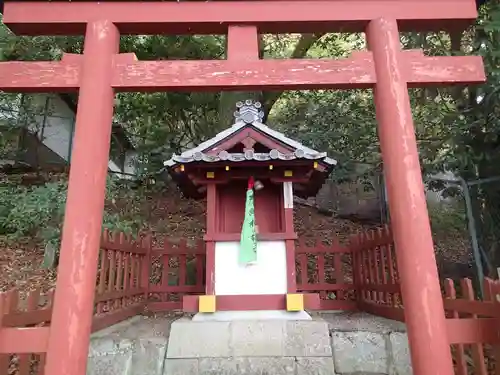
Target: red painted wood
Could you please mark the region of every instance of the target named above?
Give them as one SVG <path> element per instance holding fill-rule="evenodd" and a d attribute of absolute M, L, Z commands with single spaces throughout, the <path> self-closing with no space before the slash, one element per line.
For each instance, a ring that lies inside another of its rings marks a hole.
<path fill-rule="evenodd" d="M 162 270 L 161 279 L 161 286 L 162 290 L 165 290 L 169 288 L 170 263 L 171 256 L 166 254 L 161 257 L 163 266 Z M 164 243 L 165 249 L 166 247 L 171 245 L 167 242 Z M 155 290 L 155 286 L 151 286 L 150 288 L 152 292 Z M 163 298 L 163 299 L 167 298 L 166 294 Z"/>
<path fill-rule="evenodd" d="M 299 254 L 298 256 L 300 268 L 300 286 L 298 286 L 298 288 L 303 287 L 309 284 L 308 269 L 308 258 L 307 254 Z"/>
<path fill-rule="evenodd" d="M 181 249 L 177 247 L 172 247 L 168 246 L 168 245 L 162 248 L 157 247 L 152 249 L 152 256 L 171 255 L 177 255 L 181 254 L 181 251 L 185 251 L 185 254 L 194 255 L 205 255 L 206 253 L 205 244 L 201 240 L 196 247 L 188 247 L 184 249 Z M 166 243 L 168 243 L 168 239 L 166 239 Z"/>
<path fill-rule="evenodd" d="M 477 343 L 471 346 L 472 352 L 472 358 L 473 358 L 477 375 L 487 375 L 487 371 L 486 367 L 484 351 L 483 346 L 480 342 L 492 342 L 488 340 L 483 341 L 479 340 L 473 340 Z M 469 301 L 474 301 L 475 297 L 473 288 L 472 283 L 470 279 L 461 279 L 460 286 L 465 299 Z M 496 332 L 496 343 L 500 343 L 500 323 L 498 319 L 494 322 L 496 323 L 491 324 L 489 328 L 484 327 L 486 328 L 487 333 Z M 478 319 L 478 315 L 474 313 L 470 317 L 475 320 Z M 480 328 L 475 331 L 477 332 L 481 332 Z"/>
<path fill-rule="evenodd" d="M 462 343 L 458 343 L 455 347 L 455 357 L 456 369 L 457 375 L 468 375 L 466 357 L 465 358 L 464 346 Z M 448 279 L 449 280 L 445 280 L 444 287 L 445 295 L 446 299 L 444 300 L 445 304 L 446 309 L 446 302 L 450 300 L 456 300 L 456 291 L 453 284 L 453 281 Z M 455 309 L 452 313 L 451 317 L 454 319 L 459 319 L 459 314 Z M 449 333 L 448 334 L 448 338 L 450 338 Z"/>
<path fill-rule="evenodd" d="M 279 142 L 269 138 L 270 137 L 264 135 L 252 128 L 244 128 L 244 129 L 234 134 L 211 148 L 207 153 L 210 154 L 216 154 L 223 150 L 227 150 L 246 140 L 244 139 L 250 138 L 270 149 L 276 149 L 281 152 L 286 153 L 295 151 L 291 147 L 284 145 Z M 248 161 L 246 161 L 228 164 L 230 165 L 248 167 L 252 166 L 255 167 L 262 167 L 262 162 Z M 289 166 L 290 162 L 289 161 L 273 160 L 272 163 L 275 166 L 282 165 Z M 210 165 L 205 164 L 200 167 L 210 168 Z M 307 165 L 311 166 L 312 163 L 308 160 Z M 293 163 L 296 164 L 298 160 Z"/>
<path fill-rule="evenodd" d="M 494 302 L 498 305 L 499 301 L 497 299 L 497 289 L 499 285 L 499 282 L 485 277 L 484 284 L 484 300 L 490 302 Z M 496 344 L 491 348 L 491 352 L 496 364 L 500 363 L 500 345 Z M 500 370 L 499 366 L 495 366 L 494 375 L 500 375 Z M 460 375 L 462 374 L 457 374 Z"/>
<path fill-rule="evenodd" d="M 118 252 L 117 255 L 117 269 L 114 290 L 120 291 L 122 286 L 121 282 L 123 273 L 123 269 L 122 264 L 124 255 L 122 252 Z M 114 303 L 114 307 L 117 309 L 121 307 L 122 305 L 122 299 L 116 299 Z"/>
<path fill-rule="evenodd" d="M 228 26 L 227 43 L 227 60 L 236 61 L 259 60 L 259 37 L 257 27 L 253 25 L 245 25 L 238 24 Z"/>
<path fill-rule="evenodd" d="M 185 286 L 186 284 L 187 266 L 187 262 L 186 255 L 180 255 L 179 258 L 179 286 Z"/>
<path fill-rule="evenodd" d="M 203 254 L 203 256 L 198 255 L 197 257 L 196 255 L 196 286 L 202 289 L 203 289 L 205 278 L 204 279 L 205 269 L 205 254 Z M 204 250 L 204 244 L 199 242 L 198 247 L 203 247 Z"/>
<path fill-rule="evenodd" d="M 104 302 L 112 300 L 129 298 L 138 295 L 144 294 L 144 289 L 142 288 L 130 288 L 132 289 L 124 290 L 117 290 L 109 292 L 106 292 L 102 294 L 95 297 L 95 302 Z"/>
<path fill-rule="evenodd" d="M 151 270 L 151 263 L 152 243 L 152 239 L 150 234 L 143 240 L 143 244 L 147 251 L 147 255 L 142 258 L 141 273 L 141 281 L 140 286 L 144 289 L 145 293 L 144 292 L 146 301 L 149 295 L 149 290 Z"/>
<path fill-rule="evenodd" d="M 78 89 L 80 73 L 80 64 L 57 62 L 2 62 L 0 72 L 0 90 L 15 92 L 22 90 L 24 92 L 74 92 Z"/>
<path fill-rule="evenodd" d="M 384 15 L 398 19 L 402 30 L 427 30 L 438 27 L 451 26 L 462 29 L 473 23 L 477 15 L 476 6 L 474 0 L 401 0 L 397 1 L 351 0 L 322 1 L 316 0 L 288 1 L 244 1 L 182 2 L 178 3 L 168 2 L 101 2 L 98 7 L 92 2 L 52 2 L 48 4 L 41 2 L 16 2 L 6 0 L 4 14 L 4 21 L 15 33 L 32 35 L 63 34 L 84 34 L 86 21 L 100 19 L 108 19 L 116 24 L 123 34 L 226 34 L 228 24 L 251 24 L 257 26 L 262 33 L 315 32 L 321 31 L 336 32 L 363 32 L 366 26 L 371 20 Z"/>
<path fill-rule="evenodd" d="M 99 283 L 97 289 L 97 294 L 101 296 L 104 292 L 106 283 L 107 265 L 108 261 L 107 252 L 102 250 L 99 250 L 100 262 L 99 271 Z M 104 304 L 102 303 L 97 303 L 96 309 L 97 313 L 101 313 L 103 312 Z"/>
<path fill-rule="evenodd" d="M 295 246 L 295 241 L 292 239 L 285 240 L 286 256 L 287 281 L 287 293 L 296 293 L 297 289 L 297 285 L 296 278 L 297 280 L 296 269 Z"/>
<path fill-rule="evenodd" d="M 5 315 L 2 323 L 4 327 L 21 327 L 34 325 L 39 324 L 44 322 L 48 322 L 51 320 L 52 308 L 51 307 L 29 312 L 16 312 Z"/>
<path fill-rule="evenodd" d="M 193 294 L 202 294 L 205 290 L 203 285 L 200 286 L 196 285 L 165 285 L 167 286 L 161 285 L 154 285 L 150 286 L 150 293 L 159 293 L 168 294 L 172 293 Z"/>
<path fill-rule="evenodd" d="M 220 218 L 221 213 L 219 212 L 217 188 L 216 184 L 207 184 L 207 204 L 206 215 L 207 219 L 206 230 L 207 236 L 213 236 L 218 231 L 218 221 Z M 207 295 L 211 295 L 215 294 L 215 242 L 211 241 L 206 241 L 206 275 L 205 286 Z"/>
<path fill-rule="evenodd" d="M 327 286 L 329 284 L 327 284 L 325 279 L 326 275 L 325 270 L 325 261 L 324 254 L 319 254 L 316 256 L 317 276 L 317 282 L 318 284 Z M 327 299 L 327 294 L 323 287 L 320 293 L 320 298 L 323 299 Z"/>
<path fill-rule="evenodd" d="M 236 295 L 228 296 L 225 295 L 221 296 L 216 296 L 216 307 L 217 311 L 240 311 L 271 310 L 286 310 L 286 295 Z M 319 295 L 311 293 L 309 294 L 304 294 L 304 305 L 306 310 L 319 310 L 321 306 Z M 188 312 L 198 312 L 198 304 L 199 296 L 195 295 L 183 296 L 183 311 Z"/>
<path fill-rule="evenodd" d="M 400 58 L 400 39 L 396 20 L 379 18 L 371 22 L 367 29 L 367 37 L 368 45 L 373 54 L 378 82 L 374 93 L 381 150 L 384 163 L 384 172 L 387 182 L 390 212 L 403 298 L 405 305 L 405 320 L 407 325 L 413 369 L 415 375 L 437 374 L 442 375 L 453 375 L 453 364 L 448 344 L 444 312 L 424 191 L 406 80 L 398 62 Z"/>
<path fill-rule="evenodd" d="M 7 303 L 7 299 L 11 293 L 5 292 L 0 294 L 0 340 L 2 340 L 1 333 L 4 326 L 5 328 L 5 314 L 7 311 L 6 307 Z M 8 354 L 4 354 L 0 353 L 0 374 L 7 374 L 9 370 L 10 364 L 10 357 Z"/>
<path fill-rule="evenodd" d="M 351 58 L 334 60 L 324 59 L 265 60 L 238 62 L 220 60 L 212 61 L 141 61 L 133 63 L 116 62 L 111 83 L 119 91 L 146 91 L 183 90 L 195 91 L 246 90 L 266 88 L 276 90 L 289 89 L 325 89 L 372 88 L 376 81 L 371 55 L 366 52 L 356 52 Z M 0 90 L 9 91 L 44 92 L 76 91 L 79 84 L 78 65 L 65 62 L 2 62 L 0 73 Z M 431 85 L 469 84 L 485 82 L 484 69 L 481 57 L 471 56 L 433 57 L 419 57 L 412 54 L 414 61 L 404 64 L 405 79 L 410 87 L 419 87 Z"/>
<path fill-rule="evenodd" d="M 296 240 L 298 237 L 296 233 L 257 233 L 257 239 L 261 241 L 269 241 L 290 240 Z M 203 239 L 207 241 L 230 242 L 235 241 L 239 241 L 241 237 L 241 233 L 217 233 L 212 236 L 205 235 Z"/>
<path fill-rule="evenodd" d="M 339 284 L 344 283 L 344 276 L 342 267 L 343 267 L 342 263 L 341 254 L 337 253 L 335 253 L 334 255 L 333 253 L 334 261 L 334 272 L 335 282 Z M 337 294 L 336 297 L 341 300 L 345 298 L 344 293 L 341 289 Z M 336 243 L 334 241 L 334 247 L 341 246 Z"/>
<path fill-rule="evenodd" d="M 49 327 L 38 327 L 34 328 L 0 328 L 0 353 L 15 353 L 19 354 L 38 353 L 43 353 L 47 351 L 49 332 Z"/>
<path fill-rule="evenodd" d="M 109 266 L 110 264 L 107 285 L 107 293 L 111 293 L 115 292 L 116 269 L 117 267 L 116 257 L 116 253 L 117 252 L 108 250 Z M 111 307 L 109 303 L 107 307 Z M 112 301 L 111 304 L 114 304 L 114 301 Z M 96 298 L 98 297 L 97 295 Z"/>
<path fill-rule="evenodd" d="M 220 233 L 235 234 L 240 235 L 244 216 L 247 186 L 247 181 L 243 180 L 241 181 L 233 181 L 227 185 L 219 186 L 218 191 L 218 205 L 217 210 L 218 214 L 216 227 Z M 264 188 L 254 193 L 255 218 L 258 229 L 258 233 L 283 233 L 284 228 L 282 228 L 280 208 L 279 202 L 281 198 L 281 186 L 263 180 Z M 247 176 L 252 173 L 247 171 Z"/>
<path fill-rule="evenodd" d="M 206 241 L 206 273 L 205 290 L 207 295 L 211 295 L 215 294 L 215 242 L 211 241 Z"/>
<path fill-rule="evenodd" d="M 390 306 L 360 301 L 358 304 L 358 308 L 362 311 L 375 315 L 402 322 L 405 322 L 404 310 L 401 308 L 397 308 Z"/>
<path fill-rule="evenodd" d="M 130 288 L 129 289 L 130 269 L 130 255 L 131 254 L 128 253 L 124 254 L 123 271 L 123 277 L 121 290 L 127 292 Z M 128 303 L 127 293 L 126 292 L 124 296 L 122 299 L 122 307 L 127 307 Z"/>
<path fill-rule="evenodd" d="M 447 337 L 450 344 L 455 344 L 459 343 L 464 344 L 472 344 L 473 348 L 481 345 L 476 343 L 496 344 L 500 344 L 500 331 L 499 320 L 495 318 L 487 318 L 479 319 L 468 318 L 464 319 L 446 319 L 446 327 Z M 485 366 L 484 357 L 482 357 L 482 362 L 478 362 L 476 358 L 474 358 L 475 374 L 480 375 L 484 375 L 488 374 Z M 473 356 L 476 357 L 474 353 L 473 349 Z"/>
<path fill-rule="evenodd" d="M 118 52 L 119 42 L 119 33 L 110 21 L 93 21 L 88 25 L 85 39 L 83 64 L 80 90 L 67 199 L 53 313 L 45 372 L 51 375 L 84 375 L 86 371 L 88 348 L 91 329 L 98 255 L 101 238 L 101 230 L 105 188 L 107 175 L 114 100 L 114 93 L 111 87 L 111 75 L 113 55 Z"/>
<path fill-rule="evenodd" d="M 388 283 L 388 270 L 387 257 L 386 255 L 387 251 L 387 247 L 385 246 L 380 246 L 380 258 L 382 274 L 382 283 L 385 285 L 389 284 Z M 385 301 L 389 301 L 390 300 L 390 296 L 388 293 L 384 293 L 382 297 Z"/>
<path fill-rule="evenodd" d="M 371 56 L 365 52 L 357 52 L 351 58 L 332 60 L 325 59 L 315 60 L 300 59 L 292 60 L 266 60 L 239 62 L 221 61 L 143 61 L 132 64 L 116 64 L 114 79 L 114 86 L 120 91 L 160 91 L 165 89 L 186 90 L 226 90 L 259 89 L 263 87 L 270 89 L 309 89 L 332 88 L 342 89 L 351 88 L 370 88 L 376 83 Z M 413 64 L 415 68 L 406 79 L 412 86 L 439 85 L 461 82 L 466 83 L 474 83 L 485 82 L 484 69 L 481 57 L 470 56 L 466 57 L 443 57 L 421 58 Z"/>
<path fill-rule="evenodd" d="M 376 266 L 374 260 L 374 251 L 376 247 L 371 251 L 367 251 L 367 257 L 368 279 L 368 283 L 374 285 L 376 284 L 375 275 L 375 268 Z M 369 290 L 369 299 L 372 301 L 377 301 L 377 293 L 371 290 Z"/>
<path fill-rule="evenodd" d="M 324 291 L 326 292 L 331 291 L 352 290 L 355 286 L 352 284 L 347 284 L 335 283 L 335 284 L 323 282 L 316 283 L 311 283 L 301 284 L 303 283 L 298 284 L 297 289 L 302 292 L 310 292 Z"/>
<path fill-rule="evenodd" d="M 342 254 L 346 253 L 347 254 L 352 252 L 351 248 L 341 245 L 338 242 L 334 242 L 331 246 L 317 246 L 311 247 L 307 246 L 301 241 L 299 241 L 300 246 L 298 246 L 296 250 L 297 254 L 317 254 L 321 253 L 326 254 L 333 254 L 335 253 Z"/>

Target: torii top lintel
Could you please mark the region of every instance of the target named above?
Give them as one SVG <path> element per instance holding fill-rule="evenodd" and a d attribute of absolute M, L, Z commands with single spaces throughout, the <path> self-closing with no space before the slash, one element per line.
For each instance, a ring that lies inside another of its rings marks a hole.
<path fill-rule="evenodd" d="M 184 91 L 330 89 L 373 88 L 377 82 L 373 54 L 369 51 L 357 51 L 346 59 L 260 59 L 258 52 L 258 34 L 263 32 L 322 31 L 363 31 L 372 20 L 382 17 L 397 22 L 399 31 L 407 29 L 442 29 L 451 25 L 461 28 L 476 18 L 477 14 L 474 0 L 303 0 L 219 1 L 141 2 L 107 1 L 103 2 L 35 1 L 24 2 L 7 0 L 4 11 L 4 22 L 16 32 L 26 34 L 83 34 L 88 24 L 101 29 L 103 35 L 113 29 L 120 33 L 228 33 L 227 58 L 223 60 L 182 60 L 138 61 L 133 53 L 113 55 L 110 84 L 115 91 Z M 82 55 L 65 53 L 61 62 L 3 62 L 0 71 L 0 90 L 15 92 L 77 92 L 81 82 Z M 481 56 L 450 56 L 428 57 L 421 51 L 399 50 L 400 73 L 410 88 L 432 85 L 468 84 L 485 82 L 484 69 Z M 286 12 L 282 11 L 286 1 Z"/>
<path fill-rule="evenodd" d="M 60 1 L 24 1 L 6 0 L 3 20 L 15 33 L 29 35 L 84 34 L 87 22 L 98 19 L 105 19 L 116 24 L 122 34 L 162 34 L 166 33 L 187 34 L 226 34 L 228 24 L 256 25 L 261 33 L 316 32 L 362 32 L 370 21 L 382 16 L 398 20 L 400 31 L 424 31 L 455 28 L 462 29 L 473 22 L 477 16 L 475 0 L 287 0 L 285 9 L 283 0 L 190 1 L 186 0 L 166 2 L 142 1 L 84 1 L 80 2 Z"/>

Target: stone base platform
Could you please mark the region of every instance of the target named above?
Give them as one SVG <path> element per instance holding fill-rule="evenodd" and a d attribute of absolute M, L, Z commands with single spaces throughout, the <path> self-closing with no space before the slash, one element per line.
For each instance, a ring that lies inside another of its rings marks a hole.
<path fill-rule="evenodd" d="M 339 375 L 412 375 L 404 324 L 362 313 L 312 313 L 312 320 L 275 320 L 192 321 L 190 317 L 169 316 L 147 317 L 137 317 L 95 334 L 91 340 L 87 375 L 234 375 L 238 374 L 257 375 Z"/>

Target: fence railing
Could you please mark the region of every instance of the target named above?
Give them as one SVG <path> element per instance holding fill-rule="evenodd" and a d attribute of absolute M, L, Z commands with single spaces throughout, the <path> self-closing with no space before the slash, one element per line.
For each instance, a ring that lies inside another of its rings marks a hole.
<path fill-rule="evenodd" d="M 465 375 L 470 374 L 479 375 L 496 374 L 500 373 L 500 320 L 500 305 L 498 298 L 500 291 L 500 282 L 485 278 L 483 283 L 484 291 L 483 300 L 477 300 L 478 294 L 474 292 L 471 279 L 462 279 L 456 284 L 452 279 L 446 279 L 444 283 L 444 306 L 447 316 L 447 328 L 449 340 L 455 359 L 455 369 L 457 375 Z"/>
<path fill-rule="evenodd" d="M 134 240 L 123 234 L 111 234 L 106 231 L 102 234 L 96 289 L 94 315 L 92 325 L 92 331 L 94 332 L 143 312 L 146 305 L 149 279 L 149 256 L 151 245 L 150 237 L 138 240 Z M 52 315 L 53 293 L 41 295 L 39 290 L 31 291 L 23 298 L 16 289 L 5 293 L 0 293 L 0 374 L 37 375 L 42 375 L 49 336 L 49 327 Z"/>
<path fill-rule="evenodd" d="M 191 245 L 187 241 L 183 240 L 176 242 L 165 238 L 163 246 L 151 249 L 149 296 L 147 307 L 148 311 L 166 311 L 180 309 L 182 308 L 182 296 L 192 294 L 203 294 L 205 291 L 205 271 L 206 253 L 204 241 L 199 241 Z"/>
<path fill-rule="evenodd" d="M 373 314 L 400 321 L 404 320 L 397 267 L 395 250 L 391 230 L 387 226 L 379 229 L 356 235 L 351 238 L 350 247 L 353 252 L 354 263 L 353 270 L 357 295 L 357 305 L 359 309 Z"/>
<path fill-rule="evenodd" d="M 472 281 L 468 278 L 455 281 L 447 278 L 443 284 L 443 302 L 446 315 L 447 332 L 449 341 L 454 358 L 455 370 L 456 375 L 477 375 L 500 374 L 500 282 L 489 279 L 484 279 L 484 294 L 482 300 L 479 299 L 480 293 L 474 290 Z M 353 251 L 354 261 L 354 276 L 358 302 L 357 306 L 360 310 L 388 318 L 404 322 L 404 311 L 401 297 L 397 270 L 395 249 L 391 232 L 389 228 L 386 227 L 360 234 L 352 238 L 350 247 Z"/>
<path fill-rule="evenodd" d="M 105 231 L 102 236 L 97 277 L 94 315 L 92 329 L 96 331 L 146 311 L 168 311 L 182 308 L 182 296 L 192 294 L 203 294 L 205 290 L 205 273 L 206 251 L 203 241 L 191 243 L 166 239 L 161 247 L 153 247 L 150 235 L 137 241 L 122 234 L 111 234 Z M 360 310 L 395 320 L 404 321 L 404 313 L 396 261 L 396 254 L 391 231 L 388 226 L 354 236 L 346 247 L 335 241 L 328 245 L 319 240 L 314 243 L 298 242 L 296 248 L 296 265 L 297 289 L 304 293 L 320 293 L 322 310 Z M 472 369 L 476 375 L 491 374 L 495 361 L 500 364 L 500 282 L 486 279 L 484 300 L 478 300 L 469 279 L 462 279 L 457 287 L 452 281 L 447 279 L 444 284 L 444 306 L 447 316 L 447 326 L 449 341 L 455 357 L 457 375 L 468 375 Z M 37 289 L 22 298 L 16 290 L 0 294 L 0 374 L 9 373 L 9 368 L 15 367 L 18 375 L 41 375 L 47 347 L 50 321 L 52 313 L 52 292 L 42 296 Z"/>
<path fill-rule="evenodd" d="M 341 245 L 335 240 L 330 246 L 318 240 L 309 246 L 305 241 L 298 241 L 296 248 L 296 266 L 297 288 L 298 292 L 320 293 L 321 310 L 356 310 L 356 304 L 352 274 L 350 271 L 352 262 L 352 252 L 350 248 Z"/>
<path fill-rule="evenodd" d="M 95 308 L 94 313 L 93 330 L 96 331 L 143 312 L 146 305 L 149 283 L 149 275 L 151 240 L 151 236 L 135 240 L 122 233 L 112 233 L 104 231 L 101 241 L 101 247 L 99 257 L 99 264 L 96 285 Z"/>
<path fill-rule="evenodd" d="M 48 325 L 51 319 L 52 307 L 52 291 L 45 295 L 41 295 L 39 290 L 30 291 L 24 300 L 16 289 L 8 292 L 0 294 L 0 374 L 10 374 L 17 370 L 17 375 L 28 375 L 32 374 L 43 375 L 43 369 L 45 361 L 45 355 L 48 339 Z"/>

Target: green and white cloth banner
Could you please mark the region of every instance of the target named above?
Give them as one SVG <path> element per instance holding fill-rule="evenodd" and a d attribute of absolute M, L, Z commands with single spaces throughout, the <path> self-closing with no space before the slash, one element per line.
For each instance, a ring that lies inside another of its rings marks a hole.
<path fill-rule="evenodd" d="M 239 257 L 239 264 L 251 264 L 256 262 L 257 258 L 257 244 L 255 220 L 254 199 L 254 193 L 253 188 L 254 182 L 253 178 L 249 178 L 248 187 L 246 194 L 245 215 L 241 235 Z"/>

